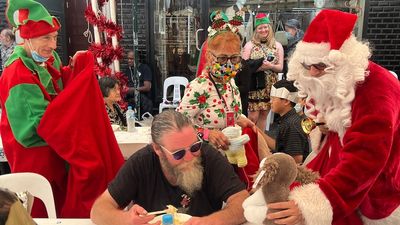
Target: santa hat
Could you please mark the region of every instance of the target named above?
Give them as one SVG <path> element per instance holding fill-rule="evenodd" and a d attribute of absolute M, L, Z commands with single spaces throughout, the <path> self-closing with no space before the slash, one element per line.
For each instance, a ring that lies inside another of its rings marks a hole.
<path fill-rule="evenodd" d="M 298 99 L 298 90 L 294 85 L 292 81 L 284 80 L 280 80 L 274 84 L 271 89 L 270 95 L 271 97 L 275 97 L 285 99 L 295 103 L 297 103 Z"/>
<path fill-rule="evenodd" d="M 329 57 L 335 57 L 336 53 L 338 53 L 345 42 L 347 40 L 350 38 L 357 19 L 356 15 L 335 10 L 322 10 L 313 20 L 307 29 L 303 39 L 296 47 L 296 51 L 301 51 L 305 58 L 306 56 L 313 57 L 322 58 L 328 55 L 332 54 L 334 55 Z"/>
<path fill-rule="evenodd" d="M 258 13 L 255 18 L 255 28 L 260 25 L 263 24 L 270 24 L 270 21 L 267 15 L 268 14 L 262 13 Z"/>
<path fill-rule="evenodd" d="M 6 11 L 7 19 L 11 25 L 19 30 L 19 34 L 22 38 L 27 39 L 38 37 L 53 32 L 57 31 L 60 27 L 60 23 L 55 17 L 50 15 L 43 5 L 35 1 L 31 0 L 8 0 L 8 3 Z"/>

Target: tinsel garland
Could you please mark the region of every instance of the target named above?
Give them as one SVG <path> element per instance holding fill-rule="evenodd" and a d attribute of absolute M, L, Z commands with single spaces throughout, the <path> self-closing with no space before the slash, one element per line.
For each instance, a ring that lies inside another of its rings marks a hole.
<path fill-rule="evenodd" d="M 93 11 L 90 4 L 89 4 L 88 8 L 85 11 L 85 16 L 87 20 L 89 23 L 98 27 L 99 31 L 106 32 L 108 37 L 113 37 L 111 36 L 116 35 L 116 36 L 119 41 L 122 37 L 122 27 L 107 19 L 104 15 L 100 14 L 97 17 L 96 15 Z"/>
<path fill-rule="evenodd" d="M 121 89 L 121 96 L 125 96 L 128 90 L 127 85 L 127 79 L 125 75 L 120 72 L 116 72 L 114 75 L 109 67 L 115 59 L 121 60 L 123 56 L 123 48 L 119 46 L 115 48 L 112 45 L 111 37 L 115 36 L 119 42 L 122 37 L 122 27 L 108 19 L 100 12 L 98 16 L 93 12 L 92 7 L 89 3 L 85 13 L 85 18 L 92 26 L 96 26 L 99 30 L 99 32 L 106 32 L 106 40 L 99 43 L 90 43 L 89 50 L 93 53 L 96 58 L 102 58 L 102 65 L 96 62 L 95 69 L 96 74 L 101 77 L 106 76 L 113 76 L 119 80 Z M 100 9 L 103 7 L 108 0 L 98 0 L 98 4 Z M 120 101 L 120 106 L 125 109 L 127 106 L 126 102 Z"/>
<path fill-rule="evenodd" d="M 108 66 L 112 63 L 114 59 L 121 59 L 123 55 L 123 48 L 120 46 L 114 49 L 114 48 L 110 42 L 106 43 L 108 44 L 104 43 L 99 44 L 93 43 L 89 46 L 89 50 L 93 53 L 96 58 L 101 58 L 103 63 L 104 64 Z"/>

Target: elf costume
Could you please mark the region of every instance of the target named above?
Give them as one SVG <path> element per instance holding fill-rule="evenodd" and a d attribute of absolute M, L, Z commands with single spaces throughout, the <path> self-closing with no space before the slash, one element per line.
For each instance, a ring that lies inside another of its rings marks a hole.
<path fill-rule="evenodd" d="M 53 56 L 43 63 L 38 63 L 33 60 L 33 50 L 30 57 L 23 46 L 17 46 L 7 62 L 0 80 L 0 98 L 2 109 L 1 123 L 0 127 L 4 150 L 13 173 L 18 172 L 32 172 L 40 174 L 47 178 L 52 185 L 58 216 L 67 217 L 89 217 L 90 208 L 96 197 L 104 191 L 109 180 L 113 178 L 122 163 L 123 159 L 110 126 L 102 98 L 93 70 L 93 55 L 85 53 L 78 57 L 73 70 L 62 66 L 57 53 L 53 50 Z M 41 4 L 31 0 L 9 0 L 6 14 L 10 24 L 17 28 L 17 33 L 26 40 L 39 37 L 57 31 L 60 27 L 58 20 L 49 14 Z M 46 216 L 44 208 L 39 206 L 35 203 L 32 214 L 33 218 Z M 74 110 L 76 106 L 80 107 L 79 115 Z M 67 179 L 67 162 L 70 170 Z M 62 91 L 66 83 L 66 90 Z M 82 124 L 88 127 L 81 128 Z"/>
<path fill-rule="evenodd" d="M 291 191 L 290 199 L 294 201 L 300 210 L 306 225 L 389 225 L 400 224 L 400 97 L 400 84 L 386 69 L 368 60 L 370 53 L 366 45 L 358 41 L 351 33 L 357 19 L 356 15 L 333 10 L 323 10 L 317 15 L 308 28 L 303 40 L 297 45 L 289 64 L 288 78 L 296 81 L 300 92 L 316 95 L 307 97 L 307 104 L 313 97 L 317 112 L 316 119 L 322 114 L 330 131 L 327 135 L 325 143 L 318 154 L 307 166 L 320 173 L 321 178 L 315 183 L 297 187 Z M 316 86 L 306 86 L 299 81 L 310 79 L 311 74 L 303 64 L 316 65 L 321 62 L 326 64 L 325 73 L 317 78 L 322 81 L 333 77 L 337 87 L 342 87 L 350 82 L 354 91 L 331 87 L 321 90 Z M 266 207 L 257 196 L 251 196 L 244 204 L 246 218 L 250 221 L 260 224 L 265 217 Z M 325 102 L 332 100 L 340 107 L 339 111 L 334 107 L 324 106 Z M 335 98 L 320 100 L 328 93 L 334 93 Z M 319 99 L 317 94 L 312 90 L 320 90 Z M 338 99 L 350 99 L 347 103 Z M 254 218 L 253 214 L 262 215 Z M 349 79 L 342 79 L 345 75 Z"/>

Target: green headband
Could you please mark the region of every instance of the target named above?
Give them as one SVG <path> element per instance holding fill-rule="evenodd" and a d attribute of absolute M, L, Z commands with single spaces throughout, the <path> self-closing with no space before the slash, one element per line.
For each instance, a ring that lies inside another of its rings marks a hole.
<path fill-rule="evenodd" d="M 262 18 L 256 18 L 255 24 L 255 28 L 256 27 L 262 24 L 270 24 L 270 21 L 268 17 L 264 17 Z"/>

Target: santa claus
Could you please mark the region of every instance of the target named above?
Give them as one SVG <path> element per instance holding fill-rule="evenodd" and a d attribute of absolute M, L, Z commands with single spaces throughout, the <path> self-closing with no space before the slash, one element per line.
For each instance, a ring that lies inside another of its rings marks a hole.
<path fill-rule="evenodd" d="M 400 84 L 387 70 L 368 60 L 371 54 L 368 44 L 356 40 L 352 32 L 357 19 L 356 15 L 333 10 L 323 10 L 312 21 L 302 41 L 297 45 L 289 64 L 288 79 L 294 80 L 299 90 L 300 97 L 306 97 L 308 105 L 312 105 L 308 112 L 317 122 L 323 120 L 329 129 L 326 139 L 315 158 L 310 161 L 307 167 L 319 172 L 322 177 L 314 183 L 294 188 L 291 192 L 290 201 L 270 204 L 266 207 L 282 210 L 267 215 L 268 219 L 274 220 L 278 224 L 294 224 L 298 223 L 323 225 L 400 224 L 400 131 Z M 246 218 L 250 221 L 261 224 L 262 220 L 253 218 L 255 199 L 250 198 L 244 204 Z"/>

